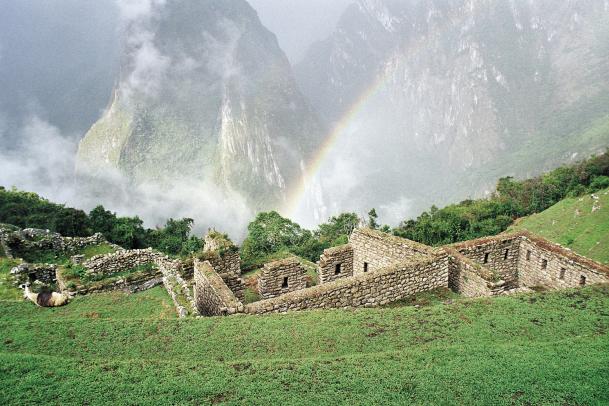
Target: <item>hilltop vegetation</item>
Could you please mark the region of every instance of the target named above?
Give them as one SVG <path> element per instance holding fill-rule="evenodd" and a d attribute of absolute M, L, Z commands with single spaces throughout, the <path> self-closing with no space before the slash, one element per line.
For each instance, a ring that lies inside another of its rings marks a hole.
<path fill-rule="evenodd" d="M 504 231 L 518 218 L 541 212 L 569 196 L 573 197 L 597 191 L 609 187 L 609 152 L 571 166 L 564 166 L 537 177 L 530 179 L 519 181 L 509 177 L 500 179 L 494 194 L 487 199 L 468 200 L 439 209 L 434 206 L 428 211 L 423 213 L 415 220 L 408 220 L 392 231 L 396 235 L 430 245 L 443 245 L 497 234 Z"/>
<path fill-rule="evenodd" d="M 609 374 L 609 287 L 592 287 L 587 289 L 511 297 L 458 301 L 450 305 L 308 312 L 260 317 L 247 316 L 182 320 L 176 320 L 168 295 L 160 288 L 133 295 L 115 293 L 76 298 L 67 308 L 41 309 L 24 302 L 0 301 L 0 404 L 58 403 L 63 404 L 185 404 L 227 403 L 232 404 L 533 404 L 601 404 L 609 402 L 608 378 Z"/>
<path fill-rule="evenodd" d="M 605 189 L 595 193 L 594 197 L 590 194 L 579 197 L 567 198 L 541 213 L 524 218 L 511 227 L 512 231 L 525 229 L 556 242 L 575 251 L 580 254 L 605 264 L 609 264 L 609 189 Z"/>

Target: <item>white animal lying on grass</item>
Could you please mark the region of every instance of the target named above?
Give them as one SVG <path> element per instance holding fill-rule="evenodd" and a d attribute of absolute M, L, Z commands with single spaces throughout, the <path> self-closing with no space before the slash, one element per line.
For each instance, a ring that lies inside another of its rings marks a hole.
<path fill-rule="evenodd" d="M 24 291 L 24 298 L 28 299 L 33 302 L 38 306 L 43 307 L 58 307 L 62 306 L 67 305 L 72 296 L 66 294 L 54 292 L 47 292 L 35 293 L 31 291 L 28 284 L 24 284 L 20 286 Z"/>

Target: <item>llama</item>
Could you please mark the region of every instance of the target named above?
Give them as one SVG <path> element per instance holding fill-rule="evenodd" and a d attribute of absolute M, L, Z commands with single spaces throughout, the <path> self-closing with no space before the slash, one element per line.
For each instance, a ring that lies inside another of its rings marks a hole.
<path fill-rule="evenodd" d="M 35 303 L 38 307 L 59 307 L 67 304 L 70 299 L 70 295 L 54 292 L 42 292 L 37 294 L 33 292 L 29 289 L 29 285 L 24 284 L 20 286 L 24 289 L 24 298 L 28 299 Z"/>

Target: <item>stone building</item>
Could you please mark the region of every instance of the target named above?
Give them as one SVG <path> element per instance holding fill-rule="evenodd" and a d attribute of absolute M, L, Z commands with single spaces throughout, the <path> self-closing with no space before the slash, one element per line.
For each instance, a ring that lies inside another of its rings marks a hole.
<path fill-rule="evenodd" d="M 324 251 L 320 258 L 318 270 L 320 283 L 324 283 L 333 281 L 337 279 L 353 276 L 353 249 L 349 244 L 332 248 L 324 250 Z"/>
<path fill-rule="evenodd" d="M 466 297 L 478 297 L 529 291 L 533 288 L 557 289 L 609 282 L 609 268 L 544 239 L 526 232 L 499 235 L 438 248 L 433 248 L 371 229 L 358 229 L 353 232 L 348 244 L 325 250 L 318 263 L 319 285 L 306 288 L 306 271 L 295 257 L 265 265 L 260 275 L 259 286 L 263 300 L 245 305 L 240 302 L 235 293 L 216 273 L 213 266 L 208 267 L 195 278 L 200 303 L 205 303 L 202 314 L 231 314 L 238 312 L 257 314 L 313 309 L 368 307 L 383 305 L 406 298 L 416 293 L 441 288 L 449 288 Z"/>
<path fill-rule="evenodd" d="M 258 286 L 260 295 L 265 299 L 271 298 L 295 291 L 305 289 L 307 286 L 306 276 L 307 278 L 307 271 L 296 257 L 291 257 L 286 259 L 265 264 L 259 276 Z"/>

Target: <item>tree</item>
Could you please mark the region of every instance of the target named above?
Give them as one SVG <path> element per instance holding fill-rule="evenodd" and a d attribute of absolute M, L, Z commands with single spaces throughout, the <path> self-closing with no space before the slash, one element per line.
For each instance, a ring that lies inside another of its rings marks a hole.
<path fill-rule="evenodd" d="M 378 222 L 377 224 L 378 216 L 375 209 L 375 208 L 372 208 L 368 213 L 368 227 L 372 229 L 377 229 L 379 226 Z"/>
<path fill-rule="evenodd" d="M 112 231 L 116 224 L 117 220 L 117 215 L 105 209 L 103 206 L 99 205 L 89 212 L 89 223 L 91 230 L 95 233 L 102 233 L 106 239 L 110 239 L 112 235 Z"/>
<path fill-rule="evenodd" d="M 341 214 L 330 218 L 327 223 L 321 224 L 315 234 L 320 241 L 324 243 L 328 243 L 332 245 L 337 245 L 344 244 L 352 232 L 357 228 L 361 221 L 355 213 L 343 213 Z"/>
<path fill-rule="evenodd" d="M 312 233 L 288 219 L 284 218 L 276 212 L 269 212 L 259 213 L 253 222 L 248 225 L 248 234 L 242 245 L 242 251 L 243 257 L 248 259 L 259 258 L 266 255 L 286 250 L 293 252 L 299 247 L 304 246 L 306 242 L 313 238 Z"/>

